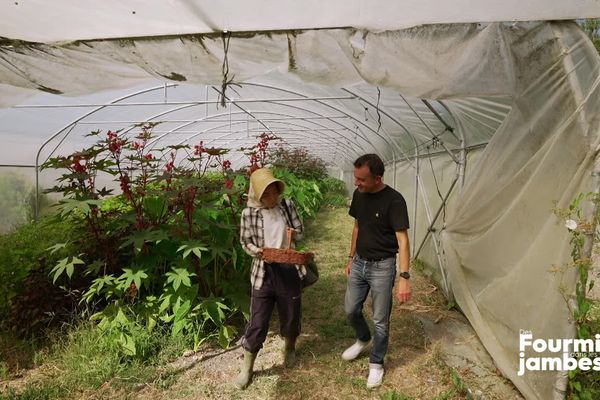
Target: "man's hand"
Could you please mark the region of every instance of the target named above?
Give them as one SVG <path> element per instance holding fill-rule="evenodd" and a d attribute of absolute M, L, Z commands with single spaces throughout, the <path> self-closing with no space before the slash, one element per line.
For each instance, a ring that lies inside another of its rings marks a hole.
<path fill-rule="evenodd" d="M 350 274 L 351 269 L 353 261 L 353 259 L 350 259 L 347 264 L 346 268 L 345 269 L 345 274 L 347 278 Z"/>
<path fill-rule="evenodd" d="M 396 291 L 396 298 L 400 303 L 404 303 L 410 300 L 411 296 L 411 288 L 409 280 L 401 277 L 397 278 L 399 279 Z"/>

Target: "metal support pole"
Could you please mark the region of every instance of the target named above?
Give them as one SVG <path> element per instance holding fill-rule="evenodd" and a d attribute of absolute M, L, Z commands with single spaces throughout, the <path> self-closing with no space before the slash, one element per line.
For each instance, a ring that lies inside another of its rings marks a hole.
<path fill-rule="evenodd" d="M 393 163 L 393 186 L 395 190 L 397 186 L 397 176 L 396 178 L 397 173 L 397 169 L 395 153 L 393 153 L 392 161 Z"/>
<path fill-rule="evenodd" d="M 419 157 L 416 157 L 415 162 L 415 183 L 414 201 L 413 206 L 414 204 L 413 215 L 413 228 L 412 247 L 411 245 L 412 251 L 412 259 L 415 259 L 416 247 L 415 248 L 416 241 L 417 229 L 418 200 L 419 192 L 419 182 L 420 166 L 420 162 Z"/>
<path fill-rule="evenodd" d="M 417 112 L 401 93 L 398 93 L 399 95 L 404 101 L 407 105 L 417 117 L 429 131 L 433 136 L 437 138 L 438 136 L 431 129 Z M 443 147 L 455 163 L 459 163 L 459 162 L 451 151 L 447 148 L 443 142 L 444 141 L 440 141 L 441 146 Z"/>
<path fill-rule="evenodd" d="M 439 207 L 434 217 L 431 221 L 425 236 L 422 241 L 414 257 L 418 257 L 430 233 L 432 234 L 433 241 L 437 256 L 440 267 L 440 271 L 442 276 L 442 280 L 444 285 L 446 294 L 449 295 L 449 287 L 447 281 L 446 275 L 436 239 L 435 234 L 434 226 L 446 203 L 452 191 L 458 180 L 458 175 L 456 175 L 448 191 L 442 201 L 442 203 Z"/>
<path fill-rule="evenodd" d="M 149 106 L 158 105 L 162 106 L 166 104 L 171 105 L 185 105 L 220 104 L 218 100 L 209 101 L 205 100 L 197 100 L 193 101 L 178 101 L 163 103 L 165 102 L 151 102 L 109 103 L 100 104 L 96 103 L 64 104 L 60 105 L 35 104 L 23 105 L 16 105 L 12 108 L 78 108 L 101 107 L 117 107 L 140 106 Z M 236 103 L 250 103 L 273 102 L 286 102 L 309 101 L 351 100 L 356 98 L 352 96 L 339 96 L 337 97 L 315 97 L 293 98 L 281 98 L 259 99 L 241 99 L 236 101 Z"/>

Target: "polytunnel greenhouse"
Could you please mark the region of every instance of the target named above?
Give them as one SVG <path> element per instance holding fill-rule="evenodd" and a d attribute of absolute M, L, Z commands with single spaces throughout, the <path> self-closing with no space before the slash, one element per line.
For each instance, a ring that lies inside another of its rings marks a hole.
<path fill-rule="evenodd" d="M 384 182 L 405 195 L 410 219 L 411 258 L 421 260 L 431 271 L 445 296 L 462 310 L 499 370 L 528 399 L 563 399 L 567 386 L 567 371 L 533 371 L 518 375 L 520 359 L 519 332 L 532 332 L 535 338 L 575 338 L 577 334 L 570 304 L 579 276 L 573 267 L 559 278 L 548 270 L 571 261 L 570 233 L 551 210 L 568 207 L 579 194 L 598 191 L 597 153 L 600 136 L 600 59 L 590 39 L 572 19 L 600 17 L 600 7 L 596 1 L 508 2 L 401 3 L 387 2 L 232 2 L 213 4 L 203 1 L 141 2 L 45 2 L 28 0 L 2 3 L 0 33 L 0 174 L 18 172 L 36 186 L 38 195 L 55 184 L 57 173 L 40 167 L 52 157 L 73 153 L 97 141 L 87 134 L 97 130 L 134 138 L 141 124 L 154 123 L 149 148 L 202 144 L 231 150 L 227 156 L 235 170 L 245 163 L 244 149 L 253 145 L 261 133 L 276 135 L 287 148 L 302 148 L 326 162 L 328 174 L 345 182 L 350 194 L 354 190 L 353 161 L 364 153 L 377 153 L 385 162 Z M 348 248 L 350 238 L 338 246 Z"/>

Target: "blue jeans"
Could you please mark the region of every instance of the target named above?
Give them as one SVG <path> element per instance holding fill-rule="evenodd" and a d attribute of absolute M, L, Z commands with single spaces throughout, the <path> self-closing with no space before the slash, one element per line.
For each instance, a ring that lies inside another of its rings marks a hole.
<path fill-rule="evenodd" d="M 373 345 L 370 357 L 370 363 L 383 364 L 384 358 L 388 348 L 390 315 L 392 306 L 393 293 L 396 271 L 396 258 L 392 257 L 379 261 L 367 261 L 356 255 L 353 260 L 351 270 L 347 282 L 347 288 L 345 298 L 345 310 L 349 323 L 355 330 L 357 339 L 365 342 L 371 340 L 371 334 L 363 313 L 363 306 L 370 289 L 372 298 L 373 320 L 375 328 Z"/>

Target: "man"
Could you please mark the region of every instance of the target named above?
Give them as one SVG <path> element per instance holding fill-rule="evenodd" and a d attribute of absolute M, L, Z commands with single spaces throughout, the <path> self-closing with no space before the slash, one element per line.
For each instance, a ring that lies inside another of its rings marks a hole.
<path fill-rule="evenodd" d="M 355 189 L 349 213 L 355 219 L 349 261 L 346 267 L 347 287 L 345 298 L 345 310 L 349 322 L 356 332 L 357 341 L 342 353 L 343 360 L 354 360 L 371 341 L 371 333 L 362 312 L 367 295 L 371 290 L 373 314 L 375 329 L 369 363 L 368 389 L 381 385 L 384 373 L 383 363 L 388 346 L 390 316 L 397 265 L 400 271 L 396 291 L 396 298 L 401 303 L 408 301 L 411 295 L 409 267 L 410 261 L 408 233 L 409 223 L 406 202 L 400 193 L 383 183 L 384 165 L 380 157 L 375 154 L 367 154 L 358 158 L 354 164 Z"/>

